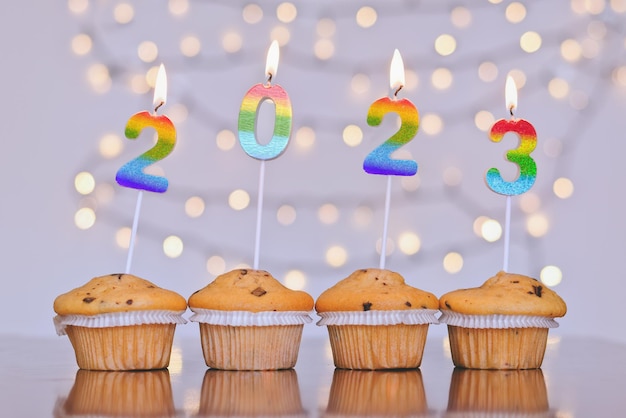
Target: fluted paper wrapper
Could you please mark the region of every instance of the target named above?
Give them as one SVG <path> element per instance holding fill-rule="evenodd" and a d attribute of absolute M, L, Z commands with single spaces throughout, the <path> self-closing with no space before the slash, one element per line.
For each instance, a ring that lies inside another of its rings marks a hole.
<path fill-rule="evenodd" d="M 376 310 L 362 311 L 345 311 L 323 312 L 317 314 L 322 318 L 317 322 L 317 326 L 330 325 L 389 325 L 404 324 L 408 325 L 429 324 L 437 324 L 438 322 L 436 315 L 440 310 L 424 309 L 412 309 L 410 310 L 400 310 L 380 311 Z"/>
<path fill-rule="evenodd" d="M 263 311 L 259 312 L 214 310 L 197 308 L 191 308 L 194 314 L 190 317 L 190 321 L 208 324 L 230 326 L 253 326 L 260 327 L 264 326 L 291 325 L 300 325 L 313 322 L 309 311 Z"/>
<path fill-rule="evenodd" d="M 184 324 L 188 322 L 181 315 L 186 311 L 152 310 L 134 311 L 109 313 L 94 315 L 58 315 L 52 318 L 58 335 L 66 335 L 66 326 L 73 326 L 89 328 L 100 328 L 130 326 L 148 324 Z"/>
<path fill-rule="evenodd" d="M 454 326 L 466 328 L 498 329 L 515 328 L 555 328 L 560 325 L 554 319 L 550 317 L 523 315 L 502 315 L 498 314 L 490 315 L 468 315 L 446 310 L 443 310 L 438 322 Z"/>

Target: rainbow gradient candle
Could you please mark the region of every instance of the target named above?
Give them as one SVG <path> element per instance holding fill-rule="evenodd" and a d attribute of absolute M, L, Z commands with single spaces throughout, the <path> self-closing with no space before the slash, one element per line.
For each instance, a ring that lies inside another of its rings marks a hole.
<path fill-rule="evenodd" d="M 156 115 L 157 110 L 166 103 L 167 83 L 165 70 L 162 63 L 157 74 L 154 93 L 154 114 L 144 111 L 134 114 L 127 123 L 125 130 L 125 134 L 128 139 L 136 139 L 144 129 L 150 127 L 156 130 L 158 137 L 156 144 L 150 149 L 139 156 L 123 165 L 116 174 L 116 180 L 121 186 L 160 193 L 165 192 L 168 188 L 168 181 L 165 177 L 148 174 L 144 172 L 145 168 L 163 159 L 171 153 L 176 143 L 176 130 L 170 119 L 164 115 Z"/>
<path fill-rule="evenodd" d="M 264 188 L 265 162 L 276 158 L 284 152 L 288 144 L 292 128 L 292 106 L 287 92 L 280 86 L 271 84 L 272 80 L 276 75 L 279 58 L 279 50 L 278 43 L 274 40 L 271 44 L 267 55 L 265 72 L 268 82 L 264 84 L 257 84 L 250 88 L 244 96 L 240 109 L 238 121 L 238 134 L 240 143 L 245 152 L 251 157 L 261 161 L 259 179 L 255 243 L 253 269 L 258 269 L 262 212 Z M 270 141 L 266 144 L 261 144 L 257 141 L 256 130 L 256 125 L 259 108 L 265 100 L 273 101 L 275 108 L 275 115 L 273 135 Z"/>
<path fill-rule="evenodd" d="M 387 185 L 383 233 L 380 258 L 380 268 L 384 270 L 386 252 L 387 230 L 390 204 L 391 182 L 391 176 L 411 176 L 417 174 L 418 166 L 414 160 L 393 159 L 391 154 L 412 140 L 418 131 L 419 123 L 419 115 L 415 106 L 407 99 L 398 99 L 397 95 L 405 83 L 403 59 L 396 48 L 393 55 L 390 68 L 390 86 L 393 92 L 393 98 L 384 97 L 377 100 L 370 106 L 367 116 L 367 123 L 371 126 L 379 126 L 382 122 L 384 116 L 389 113 L 396 113 L 400 118 L 400 127 L 397 132 L 367 155 L 363 163 L 363 169 L 370 174 L 387 175 Z"/>
<path fill-rule="evenodd" d="M 514 118 L 514 111 L 517 106 L 517 89 L 512 77 L 508 75 L 505 88 L 505 100 L 507 108 L 511 116 L 510 120 L 501 119 L 495 122 L 489 132 L 489 139 L 494 142 L 500 142 L 506 133 L 516 133 L 520 140 L 517 148 L 506 152 L 506 160 L 519 166 L 519 177 L 513 181 L 505 181 L 497 168 L 490 168 L 487 172 L 485 178 L 488 187 L 493 191 L 506 197 L 506 210 L 504 234 L 504 255 L 503 270 L 508 271 L 510 232 L 511 202 L 511 196 L 522 194 L 528 191 L 535 182 L 537 174 L 537 166 L 530 154 L 536 148 L 537 136 L 535 129 L 527 120 Z"/>

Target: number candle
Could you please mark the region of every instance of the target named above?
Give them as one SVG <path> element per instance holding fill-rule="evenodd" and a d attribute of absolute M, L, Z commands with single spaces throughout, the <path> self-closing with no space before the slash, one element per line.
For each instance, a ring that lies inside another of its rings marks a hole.
<path fill-rule="evenodd" d="M 238 119 L 238 134 L 240 143 L 245 152 L 250 156 L 261 161 L 259 180 L 256 227 L 253 269 L 258 269 L 262 212 L 264 188 L 265 166 L 265 161 L 277 158 L 284 152 L 288 144 L 292 127 L 292 109 L 289 97 L 284 89 L 280 86 L 271 84 L 272 80 L 276 75 L 279 58 L 279 50 L 277 41 L 273 41 L 268 51 L 265 71 L 267 78 L 267 83 L 263 84 L 259 83 L 250 88 L 243 98 Z M 256 126 L 258 111 L 262 103 L 267 100 L 273 101 L 275 108 L 275 117 L 273 135 L 268 144 L 260 144 L 256 139 Z"/>
<path fill-rule="evenodd" d="M 401 125 L 398 131 L 369 154 L 364 160 L 363 169 L 370 174 L 387 175 L 387 186 L 385 202 L 385 210 L 381 248 L 380 268 L 384 270 L 385 264 L 387 232 L 390 205 L 391 175 L 414 176 L 419 168 L 414 160 L 403 160 L 391 158 L 392 153 L 412 140 L 417 132 L 419 124 L 419 115 L 415 106 L 407 99 L 397 99 L 397 95 L 404 85 L 405 81 L 403 61 L 397 48 L 393 55 L 390 70 L 390 86 L 393 92 L 393 98 L 384 97 L 377 100 L 369 107 L 367 118 L 367 123 L 371 126 L 379 126 L 387 113 L 395 113 L 400 116 Z"/>
<path fill-rule="evenodd" d="M 511 116 L 509 120 L 501 119 L 495 122 L 489 133 L 490 140 L 494 142 L 500 142 L 506 133 L 512 132 L 518 135 L 520 141 L 517 148 L 506 152 L 506 160 L 518 165 L 519 173 L 517 180 L 511 181 L 505 181 L 497 168 L 490 168 L 486 174 L 486 181 L 488 186 L 492 191 L 507 196 L 506 205 L 503 270 L 508 271 L 510 232 L 511 196 L 524 193 L 532 187 L 536 179 L 537 169 L 535 162 L 529 154 L 535 149 L 537 141 L 537 135 L 534 127 L 527 120 L 514 118 L 514 111 L 517 106 L 517 89 L 513 79 L 508 75 L 505 90 L 505 99 L 507 108 Z"/>
<path fill-rule="evenodd" d="M 162 63 L 157 73 L 153 100 L 154 114 L 144 111 L 134 114 L 127 123 L 125 130 L 125 134 L 128 139 L 136 139 L 145 128 L 150 127 L 156 130 L 158 139 L 153 147 L 136 158 L 123 165 L 116 174 L 116 181 L 122 186 L 139 190 L 137 200 L 131 232 L 126 268 L 126 273 L 130 273 L 139 216 L 143 194 L 143 190 L 162 193 L 168 189 L 168 181 L 165 177 L 152 175 L 145 173 L 144 169 L 169 155 L 172 151 L 176 142 L 176 130 L 170 119 L 164 115 L 157 115 L 157 110 L 166 103 L 167 89 L 167 81 L 164 67 Z"/>

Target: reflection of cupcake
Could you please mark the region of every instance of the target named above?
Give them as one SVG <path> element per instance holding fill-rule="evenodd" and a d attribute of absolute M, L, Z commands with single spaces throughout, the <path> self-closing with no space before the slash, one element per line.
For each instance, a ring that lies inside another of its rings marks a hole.
<path fill-rule="evenodd" d="M 141 370 L 165 368 L 169 363 L 172 343 L 176 324 L 187 323 L 182 316 L 186 309 L 186 300 L 175 292 L 160 288 L 148 281 L 129 274 L 115 274 L 95 278 L 84 285 L 57 297 L 54 302 L 54 310 L 58 314 L 54 319 L 59 335 L 67 334 L 74 348 L 78 366 L 83 369 L 98 370 Z"/>
<path fill-rule="evenodd" d="M 428 410 L 421 373 L 418 369 L 386 371 L 344 370 L 337 369 L 334 373 L 325 417 L 338 416 L 419 416 L 427 414 Z"/>
<path fill-rule="evenodd" d="M 194 315 L 189 319 L 199 323 L 203 352 L 206 364 L 210 367 L 228 370 L 270 370 L 292 368 L 296 363 L 304 324 L 311 321 L 310 312 L 313 308 L 313 298 L 305 292 L 290 290 L 275 279 L 266 271 L 241 269 L 218 276 L 214 281 L 190 296 L 188 304 Z"/>
<path fill-rule="evenodd" d="M 397 273 L 379 269 L 364 269 L 356 271 L 321 294 L 315 305 L 318 315 L 322 317 L 317 325 L 327 325 L 335 366 L 339 368 L 356 369 L 377 369 L 414 368 L 420 366 L 429 323 L 438 323 L 435 315 L 438 311 L 438 299 L 433 294 L 415 288 L 405 284 L 403 277 Z"/>
<path fill-rule="evenodd" d="M 515 416 L 549 416 L 549 407 L 546 386 L 541 369 L 521 370 L 474 370 L 455 368 L 452 376 L 446 417 L 465 416 L 467 412 L 489 414 L 493 416 L 507 416 L 511 414 Z"/>
<path fill-rule="evenodd" d="M 440 322 L 448 324 L 449 336 L 453 362 L 458 367 L 484 369 L 524 369 L 540 367 L 545 353 L 548 329 L 559 326 L 553 318 L 563 316 L 566 312 L 566 305 L 558 295 L 535 279 L 521 275 L 499 272 L 496 276 L 491 278 L 478 288 L 456 290 L 440 297 L 440 307 L 442 314 Z"/>
<path fill-rule="evenodd" d="M 225 416 L 305 416 L 301 401 L 297 377 L 295 370 L 263 371 L 228 371 L 210 369 L 206 371 L 202 385 L 200 403 L 198 415 L 202 417 Z"/>
<path fill-rule="evenodd" d="M 176 415 L 174 406 L 169 374 L 167 370 L 123 372 L 79 370 L 76 375 L 75 382 L 67 398 L 56 403 L 54 418 L 86 416 L 128 417 L 172 417 Z"/>

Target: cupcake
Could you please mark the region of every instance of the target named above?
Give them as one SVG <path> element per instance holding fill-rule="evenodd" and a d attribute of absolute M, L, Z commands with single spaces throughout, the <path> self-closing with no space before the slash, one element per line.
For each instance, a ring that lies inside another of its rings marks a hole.
<path fill-rule="evenodd" d="M 419 369 L 405 370 L 352 370 L 336 369 L 333 376 L 328 403 L 324 417 L 361 417 L 366 416 L 387 417 L 405 417 L 428 416 L 429 412 L 421 373 Z"/>
<path fill-rule="evenodd" d="M 356 271 L 321 294 L 316 302 L 315 308 L 321 319 L 317 324 L 327 326 L 335 366 L 339 368 L 354 369 L 382 369 L 415 368 L 420 366 L 429 324 L 437 322 L 438 300 L 435 295 L 407 285 L 400 274 L 388 270 L 376 269 L 363 269 Z"/>
<path fill-rule="evenodd" d="M 296 363 L 304 324 L 312 321 L 310 315 L 314 302 L 310 295 L 302 291 L 295 291 L 287 288 L 271 276 L 268 272 L 261 270 L 239 269 L 221 275 L 205 287 L 192 294 L 188 301 L 189 308 L 194 312 L 190 320 L 199 323 L 203 355 L 208 367 L 227 370 L 272 370 L 292 368 Z"/>
<path fill-rule="evenodd" d="M 102 371 L 78 370 L 73 387 L 66 399 L 59 399 L 55 404 L 54 418 L 85 417 L 173 417 L 177 416 L 174 404 L 169 372 L 165 370 L 159 370 L 135 372 L 127 371 Z"/>
<path fill-rule="evenodd" d="M 473 416 L 496 417 L 544 417 L 555 416 L 550 413 L 546 385 L 541 369 L 519 370 L 478 370 L 455 368 L 453 372 L 450 387 L 447 411 L 444 417 L 448 418 Z"/>
<path fill-rule="evenodd" d="M 187 322 L 182 316 L 186 309 L 186 300 L 177 293 L 159 287 L 148 281 L 129 274 L 115 274 L 94 278 L 84 285 L 59 296 L 54 300 L 54 309 L 57 314 L 54 320 L 58 335 L 67 334 L 74 349 L 78 365 L 81 369 L 96 370 L 142 370 L 159 369 L 168 367 L 176 324 L 183 324 Z"/>
<path fill-rule="evenodd" d="M 556 293 L 535 279 L 522 275 L 507 273 L 501 271 L 478 288 L 455 290 L 440 297 L 440 307 L 442 314 L 439 321 L 448 325 L 450 344 L 453 362 L 458 367 L 478 369 L 531 369 L 540 367 L 544 357 L 547 340 L 548 330 L 559 325 L 553 318 L 565 316 L 566 304 Z"/>
<path fill-rule="evenodd" d="M 301 400 L 296 370 L 239 371 L 208 369 L 204 376 L 201 391 L 198 417 L 306 417 Z"/>

